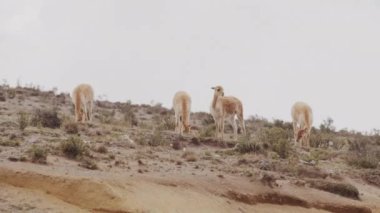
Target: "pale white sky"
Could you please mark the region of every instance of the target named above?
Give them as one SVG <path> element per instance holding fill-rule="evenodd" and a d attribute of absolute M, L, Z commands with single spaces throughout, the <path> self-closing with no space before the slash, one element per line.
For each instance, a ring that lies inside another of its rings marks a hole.
<path fill-rule="evenodd" d="M 243 101 L 247 117 L 256 114 L 269 118 L 290 119 L 290 107 L 296 101 L 301 100 L 307 102 L 313 107 L 316 127 L 329 115 L 333 118 L 337 127 L 365 131 L 380 127 L 380 78 L 380 1 L 376 0 L 196 0 L 189 1 L 179 0 L 37 0 L 0 0 L 0 79 L 6 79 L 14 85 L 19 78 L 24 83 L 34 83 L 49 89 L 57 87 L 62 91 L 70 92 L 75 85 L 84 82 L 91 83 L 98 95 L 107 95 L 108 99 L 122 101 L 130 99 L 135 103 L 149 103 L 153 100 L 170 107 L 173 94 L 179 90 L 185 90 L 192 94 L 194 111 L 208 111 L 212 96 L 211 86 L 218 84 L 225 86 L 226 95 L 235 95 Z"/>

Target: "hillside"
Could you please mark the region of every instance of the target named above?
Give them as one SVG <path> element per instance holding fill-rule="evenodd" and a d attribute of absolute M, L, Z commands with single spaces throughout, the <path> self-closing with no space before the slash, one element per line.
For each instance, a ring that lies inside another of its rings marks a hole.
<path fill-rule="evenodd" d="M 240 138 L 238 143 L 228 140 L 224 143 L 215 141 L 213 120 L 209 114 L 200 112 L 191 114 L 192 133 L 181 137 L 174 133 L 174 116 L 172 111 L 159 105 L 136 105 L 131 102 L 117 103 L 97 100 L 93 122 L 86 124 L 74 123 L 73 108 L 69 94 L 56 94 L 52 91 L 41 91 L 36 88 L 12 88 L 2 85 L 0 92 L 0 212 L 205 212 L 290 212 L 332 212 L 339 213 L 380 212 L 380 135 L 367 136 L 357 132 L 337 131 L 327 125 L 312 131 L 311 143 L 313 148 L 308 150 L 295 147 L 292 141 L 292 124 L 282 121 L 270 122 L 263 118 L 253 117 L 246 120 L 249 136 Z M 232 134 L 231 128 L 225 130 Z"/>

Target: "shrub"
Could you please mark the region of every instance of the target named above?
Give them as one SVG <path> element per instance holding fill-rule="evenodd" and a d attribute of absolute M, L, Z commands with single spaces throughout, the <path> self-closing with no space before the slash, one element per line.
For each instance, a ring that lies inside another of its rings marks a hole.
<path fill-rule="evenodd" d="M 17 121 L 19 126 L 19 128 L 21 131 L 25 131 L 23 130 L 28 126 L 29 122 L 29 115 L 27 113 L 23 112 L 19 112 L 18 115 Z"/>
<path fill-rule="evenodd" d="M 191 151 L 186 151 L 182 156 L 182 158 L 186 159 L 185 160 L 189 162 L 193 162 L 197 161 L 197 157 L 195 153 Z"/>
<path fill-rule="evenodd" d="M 28 151 L 32 161 L 34 163 L 46 164 L 47 162 L 47 157 L 48 153 L 47 149 L 46 149 L 42 147 L 34 146 Z"/>
<path fill-rule="evenodd" d="M 175 123 L 174 116 L 170 115 L 171 114 L 168 114 L 164 115 L 155 115 L 153 118 L 154 123 L 157 129 L 162 130 L 174 130 L 175 128 Z"/>
<path fill-rule="evenodd" d="M 325 181 L 311 181 L 309 182 L 311 187 L 314 188 L 328 192 L 339 195 L 345 197 L 358 200 L 359 198 L 359 193 L 358 189 L 354 186 L 350 184 L 340 183 L 331 182 Z"/>
<path fill-rule="evenodd" d="M 206 126 L 207 127 L 202 128 L 199 134 L 199 137 L 204 138 L 210 137 L 214 137 L 216 133 L 216 128 L 214 124 L 210 124 Z"/>
<path fill-rule="evenodd" d="M 282 158 L 286 158 L 289 156 L 291 148 L 288 139 L 292 133 L 281 128 L 277 127 L 272 127 L 274 128 L 264 128 L 259 130 L 256 134 L 257 139 L 255 139 L 259 141 L 264 145 L 262 146 L 267 147 L 271 149 L 275 152 Z"/>
<path fill-rule="evenodd" d="M 165 143 L 164 139 L 162 135 L 161 131 L 157 130 L 156 129 L 148 142 L 148 145 L 151 146 L 157 146 L 164 145 Z"/>
<path fill-rule="evenodd" d="M 108 150 L 105 146 L 101 145 L 103 146 L 99 146 L 96 151 L 99 153 L 106 154 L 104 153 L 108 153 Z"/>
<path fill-rule="evenodd" d="M 116 111 L 114 110 L 108 111 L 110 110 L 101 110 L 98 119 L 99 117 L 100 122 L 102 123 L 109 124 L 113 122 L 115 114 L 116 114 Z"/>
<path fill-rule="evenodd" d="M 6 98 L 3 92 L 0 92 L 0 102 L 5 102 L 6 100 Z"/>
<path fill-rule="evenodd" d="M 352 166 L 360 168 L 374 169 L 377 168 L 378 164 L 380 160 L 380 147 L 372 143 L 369 139 L 364 139 L 358 140 L 350 141 L 350 145 L 349 152 L 347 155 L 346 160 L 349 165 Z"/>
<path fill-rule="evenodd" d="M 6 141 L 0 141 L 0 146 L 16 147 L 20 146 L 20 142 L 16 140 L 8 140 Z"/>
<path fill-rule="evenodd" d="M 70 138 L 66 140 L 61 142 L 61 149 L 65 156 L 66 156 L 73 159 L 83 155 L 88 149 L 88 148 L 82 140 L 78 137 L 70 137 Z"/>
<path fill-rule="evenodd" d="M 236 151 L 243 154 L 253 152 L 259 152 L 262 150 L 262 146 L 258 140 L 257 139 L 257 138 L 244 137 L 244 138 L 240 140 L 237 144 L 235 148 Z"/>
<path fill-rule="evenodd" d="M 121 112 L 124 114 L 124 120 L 126 123 L 128 125 L 133 127 L 138 125 L 138 121 L 133 108 L 131 102 L 126 102 L 128 103 L 123 104 L 121 108 Z"/>
<path fill-rule="evenodd" d="M 64 129 L 67 134 L 78 134 L 79 132 L 79 128 L 77 123 L 75 122 L 69 122 L 64 125 Z"/>
<path fill-rule="evenodd" d="M 87 157 L 85 157 L 81 159 L 81 163 L 78 165 L 84 168 L 92 170 L 96 170 L 98 169 L 98 165 L 91 159 Z"/>
<path fill-rule="evenodd" d="M 58 113 L 55 109 L 51 110 L 41 110 L 39 109 L 34 112 L 34 113 L 31 120 L 31 125 L 36 126 L 40 126 L 48 128 L 60 128 L 62 122 L 60 118 L 58 117 Z"/>
<path fill-rule="evenodd" d="M 14 89 L 9 89 L 8 92 L 8 98 L 13 99 L 16 97 L 16 90 Z"/>

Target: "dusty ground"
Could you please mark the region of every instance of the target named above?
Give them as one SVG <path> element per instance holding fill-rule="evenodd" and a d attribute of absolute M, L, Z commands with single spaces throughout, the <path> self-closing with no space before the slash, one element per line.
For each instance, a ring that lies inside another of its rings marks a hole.
<path fill-rule="evenodd" d="M 17 141 L 19 146 L 0 145 L 0 212 L 208 212 L 266 212 L 270 213 L 283 212 L 336 212 L 349 213 L 380 212 L 380 188 L 368 184 L 360 178 L 360 173 L 351 174 L 351 169 L 338 159 L 320 161 L 317 167 L 287 160 L 273 161 L 262 155 L 233 153 L 233 148 L 219 147 L 212 139 L 206 140 L 201 139 L 193 141 L 196 134 L 180 138 L 171 131 L 160 132 L 164 144 L 157 146 L 150 146 L 137 142 L 143 137 L 148 137 L 153 133 L 149 125 L 156 112 L 149 112 L 150 108 L 142 106 L 135 111 L 139 120 L 139 126 L 134 128 L 117 121 L 122 115 L 117 111 L 112 114 L 113 122 L 105 122 L 104 111 L 112 111 L 112 103 L 98 104 L 95 119 L 91 125 L 80 125 L 79 136 L 89 147 L 88 157 L 97 164 L 98 170 L 89 170 L 78 165 L 83 162 L 65 157 L 60 151 L 60 142 L 70 137 L 63 128 L 54 129 L 29 126 L 23 131 L 18 128 L 17 113 L 21 111 L 31 112 L 38 108 L 46 109 L 54 106 L 58 108 L 60 115 L 67 122 L 72 119 L 71 104 L 67 99 L 49 94 L 31 95 L 23 90 L 16 93 L 16 97 L 0 102 L 0 141 Z M 349 183 L 359 188 L 360 200 L 355 200 L 309 187 L 308 181 L 321 179 Z M 28 151 L 34 146 L 46 147 L 49 151 L 46 164 L 31 163 Z M 313 171 L 318 169 L 318 174 L 292 175 L 284 169 L 296 165 Z M 106 151 L 99 152 L 99 147 L 105 147 Z M 194 121 L 197 125 L 202 122 Z M 266 168 L 273 166 L 277 169 Z"/>

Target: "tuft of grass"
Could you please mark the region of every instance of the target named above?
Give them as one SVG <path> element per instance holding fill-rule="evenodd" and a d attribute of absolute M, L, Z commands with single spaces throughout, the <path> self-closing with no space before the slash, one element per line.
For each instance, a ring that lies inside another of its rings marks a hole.
<path fill-rule="evenodd" d="M 78 134 L 79 132 L 79 128 L 77 123 L 75 122 L 69 122 L 64 125 L 64 129 L 67 134 Z"/>
<path fill-rule="evenodd" d="M 84 142 L 82 141 L 80 137 L 70 137 L 70 138 L 66 140 L 61 142 L 61 149 L 65 156 L 72 159 L 78 158 L 78 157 L 83 155 L 84 154 L 88 151 L 88 148 Z"/>
<path fill-rule="evenodd" d="M 27 113 L 23 112 L 19 112 L 18 115 L 17 122 L 19 126 L 19 129 L 22 131 L 26 130 L 25 129 L 29 124 L 29 115 Z"/>
<path fill-rule="evenodd" d="M 6 100 L 6 98 L 3 92 L 0 92 L 0 102 L 5 102 Z"/>
<path fill-rule="evenodd" d="M 354 186 L 350 184 L 343 183 L 339 183 L 324 181 L 311 181 L 309 182 L 311 187 L 331 193 L 339 195 L 345 197 L 357 200 L 359 200 L 359 190 Z"/>
<path fill-rule="evenodd" d="M 173 116 L 169 114 L 159 114 L 161 115 L 156 115 L 153 117 L 153 121 L 155 125 L 158 130 L 174 130 L 175 128 L 175 123 L 174 116 Z"/>
<path fill-rule="evenodd" d="M 32 146 L 32 148 L 28 150 L 28 152 L 32 162 L 35 163 L 45 164 L 47 163 L 47 159 L 48 151 L 46 148 L 37 146 Z"/>
<path fill-rule="evenodd" d="M 124 116 L 124 122 L 129 126 L 133 127 L 138 125 L 138 120 L 133 108 L 132 103 L 129 101 L 128 101 L 120 107 L 122 108 L 120 109 Z"/>
<path fill-rule="evenodd" d="M 56 128 L 60 128 L 62 122 L 60 118 L 59 119 L 57 110 L 53 109 L 43 110 L 40 109 L 36 110 L 32 116 L 31 123 L 32 126 L 41 126 L 47 128 L 51 128 L 55 129 Z"/>

